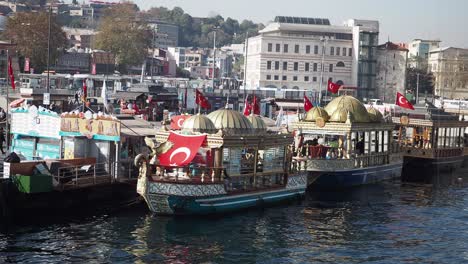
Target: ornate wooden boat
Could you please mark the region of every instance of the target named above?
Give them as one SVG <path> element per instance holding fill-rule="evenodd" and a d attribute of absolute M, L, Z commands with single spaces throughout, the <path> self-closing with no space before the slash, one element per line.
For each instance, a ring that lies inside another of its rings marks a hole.
<path fill-rule="evenodd" d="M 177 215 L 208 214 L 223 213 L 255 207 L 263 207 L 280 202 L 303 197 L 307 184 L 307 175 L 303 172 L 293 171 L 291 164 L 290 145 L 293 139 L 292 134 L 267 132 L 264 122 L 257 116 L 246 117 L 234 110 L 222 109 L 213 112 L 207 116 L 198 114 L 185 120 L 181 131 L 161 131 L 156 134 L 155 142 L 148 139 L 148 145 L 154 150 L 151 155 L 139 155 L 135 161 L 140 167 L 137 191 L 146 201 L 150 210 L 156 214 Z"/>
<path fill-rule="evenodd" d="M 395 125 L 377 110 L 372 108 L 368 111 L 360 101 L 351 96 L 343 95 L 332 100 L 325 108 L 315 107 L 308 111 L 303 120 L 292 124 L 296 132 L 294 159 L 300 170 L 309 171 L 308 179 L 310 184 L 322 188 L 337 189 L 372 183 L 399 177 L 401 176 L 402 160 L 398 145 L 393 142 L 392 132 Z"/>
<path fill-rule="evenodd" d="M 414 111 L 403 111 L 394 115 L 393 121 L 396 125 L 398 140 L 404 155 L 403 180 L 412 181 L 425 181 L 435 174 L 442 172 L 449 172 L 458 168 L 462 165 L 464 157 L 464 132 L 468 122 L 464 121 L 458 114 L 447 112 L 440 108 L 435 107 L 432 103 L 426 100 L 425 105 L 421 106 L 416 106 Z"/>

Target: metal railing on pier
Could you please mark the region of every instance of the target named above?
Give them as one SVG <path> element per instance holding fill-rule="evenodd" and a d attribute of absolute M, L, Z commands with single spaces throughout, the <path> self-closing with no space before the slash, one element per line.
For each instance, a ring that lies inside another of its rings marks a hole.
<path fill-rule="evenodd" d="M 113 177 L 111 173 L 111 168 L 108 163 L 95 163 L 97 164 L 92 164 L 72 166 L 62 167 L 58 168 L 57 175 L 54 175 L 54 179 L 57 181 L 58 185 L 57 187 L 62 190 L 72 188 L 76 188 L 83 187 L 105 183 L 109 183 L 113 181 Z"/>

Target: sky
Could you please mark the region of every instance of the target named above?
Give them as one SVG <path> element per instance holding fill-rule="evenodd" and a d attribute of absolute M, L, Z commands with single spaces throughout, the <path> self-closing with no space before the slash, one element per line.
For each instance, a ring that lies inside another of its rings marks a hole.
<path fill-rule="evenodd" d="M 231 17 L 240 21 L 246 19 L 265 24 L 273 20 L 275 16 L 297 16 L 306 17 L 329 18 L 333 25 L 342 25 L 344 21 L 350 18 L 378 20 L 380 24 L 379 42 L 383 43 L 389 39 L 393 42 L 408 42 L 415 38 L 430 39 L 438 39 L 442 41 L 441 46 L 450 46 L 468 48 L 468 1 L 464 0 L 327 0 L 288 0 L 284 1 L 274 0 L 143 0 L 133 0 L 142 9 L 148 9 L 154 6 L 164 6 L 170 8 L 178 6 L 191 16 L 204 17 L 215 14 L 221 14 L 224 18 Z"/>

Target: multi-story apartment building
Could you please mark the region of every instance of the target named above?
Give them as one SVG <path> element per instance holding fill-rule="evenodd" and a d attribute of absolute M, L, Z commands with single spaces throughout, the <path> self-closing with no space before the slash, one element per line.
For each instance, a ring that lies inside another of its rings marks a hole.
<path fill-rule="evenodd" d="M 429 57 L 429 52 L 432 50 L 438 49 L 441 41 L 439 40 L 431 40 L 415 39 L 408 44 L 408 51 L 409 49 L 408 56 L 409 56 L 408 63 L 408 68 L 414 68 L 423 70 L 427 70 L 428 61 Z"/>
<path fill-rule="evenodd" d="M 457 48 L 453 47 L 447 47 L 431 50 L 429 53 L 428 67 L 429 71 L 433 73 L 435 79 L 434 83 L 435 95 L 452 99 L 464 98 L 464 99 L 468 98 L 468 49 Z"/>
<path fill-rule="evenodd" d="M 259 35 L 248 39 L 246 88 L 251 89 L 262 87 L 282 89 L 298 89 L 318 92 L 322 90 L 324 95 L 326 90 L 326 82 L 330 78 L 335 82 L 350 86 L 356 86 L 356 80 L 353 76 L 354 67 L 353 60 L 353 32 L 351 27 L 341 26 L 332 26 L 328 19 L 291 17 L 276 17 L 274 21 L 261 30 Z"/>
<path fill-rule="evenodd" d="M 175 60 L 177 66 L 181 68 L 186 68 L 185 61 L 186 63 L 185 56 L 186 52 L 190 51 L 189 50 L 189 48 L 181 47 L 168 47 L 167 50 L 167 54 L 169 58 Z"/>
<path fill-rule="evenodd" d="M 377 86 L 376 96 L 384 102 L 390 103 L 394 103 L 396 99 L 396 91 L 404 94 L 407 65 L 408 49 L 400 45 L 395 44 L 390 41 L 377 47 L 377 51 L 376 58 L 377 62 L 376 73 L 376 88 Z"/>
<path fill-rule="evenodd" d="M 169 47 L 178 47 L 178 42 L 179 28 L 177 25 L 157 20 L 151 20 L 147 21 L 149 26 L 153 31 L 153 43 L 156 48 L 161 48 L 166 49 Z"/>
<path fill-rule="evenodd" d="M 369 99 L 377 97 L 376 76 L 376 66 L 377 62 L 376 58 L 376 54 L 378 43 L 379 29 L 379 25 L 378 21 L 370 20 L 365 20 L 351 19 L 344 24 L 352 29 L 353 33 L 353 49 L 354 53 L 353 56 L 356 67 L 353 68 L 353 77 L 357 79 L 357 96 L 361 99 Z"/>

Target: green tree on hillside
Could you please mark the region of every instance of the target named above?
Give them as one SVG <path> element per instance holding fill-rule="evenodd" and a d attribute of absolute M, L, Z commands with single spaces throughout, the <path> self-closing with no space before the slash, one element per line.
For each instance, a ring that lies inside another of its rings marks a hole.
<path fill-rule="evenodd" d="M 46 12 L 31 13 L 33 12 L 23 13 L 15 13 L 15 16 L 8 18 L 6 29 L 4 33 L 4 37 L 10 40 L 17 45 L 17 49 L 21 56 L 30 58 L 31 62 L 31 66 L 35 68 L 38 72 L 45 70 L 47 65 L 48 28 L 49 14 Z M 56 21 L 54 14 L 51 18 L 50 51 L 50 61 L 53 62 L 67 45 L 66 34 L 62 31 L 61 27 Z"/>
<path fill-rule="evenodd" d="M 127 5 L 121 4 L 108 9 L 105 14 L 98 29 L 99 33 L 96 35 L 95 42 L 95 46 L 99 49 L 112 52 L 116 58 L 116 63 L 121 66 L 121 70 L 125 71 L 127 65 L 141 65 L 148 53 L 148 50 L 151 46 L 152 35 L 146 23 L 137 17 L 137 10 L 130 4 Z"/>

